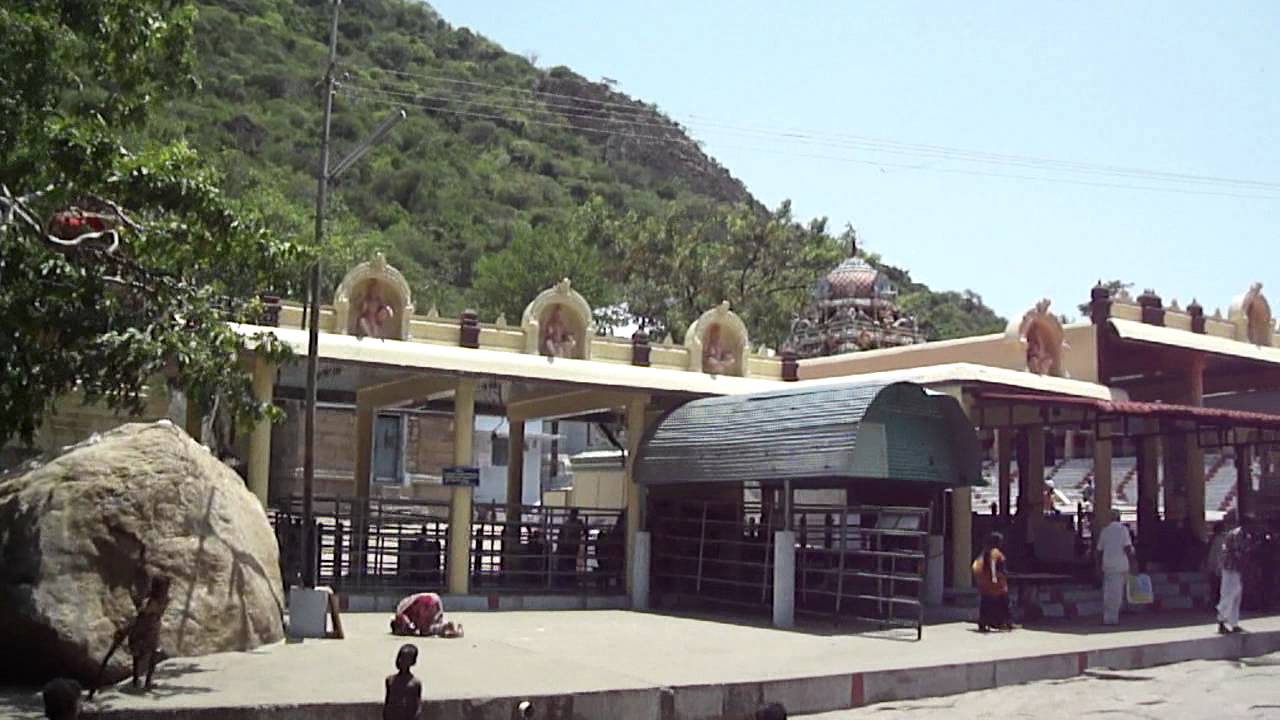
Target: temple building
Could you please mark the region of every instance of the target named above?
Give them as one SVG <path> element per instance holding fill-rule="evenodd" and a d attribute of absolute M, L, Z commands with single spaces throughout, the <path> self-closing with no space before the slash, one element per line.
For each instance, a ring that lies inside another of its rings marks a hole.
<path fill-rule="evenodd" d="M 801 359 L 917 344 L 926 341 L 915 317 L 903 312 L 898 305 L 898 289 L 886 274 L 858 256 L 855 244 L 849 257 L 821 278 L 814 287 L 811 303 L 793 323 L 787 346 Z"/>
<path fill-rule="evenodd" d="M 897 308 L 894 284 L 855 254 L 823 277 L 783 353 L 753 352 L 748 328 L 727 303 L 706 309 L 679 340 L 608 336 L 595 330 L 590 302 L 565 279 L 531 298 L 518 322 L 416 312 L 407 282 L 380 256 L 352 268 L 318 317 L 321 403 L 313 483 L 303 484 L 305 451 L 300 423 L 309 328 L 301 305 L 275 300 L 259 323 L 235 327 L 247 338 L 269 331 L 299 356 L 279 368 L 249 350 L 243 359 L 259 398 L 285 408 L 288 421 L 238 428 L 231 444 L 247 484 L 276 526 L 286 575 L 332 587 L 355 607 L 374 607 L 373 596 L 431 589 L 451 594 L 451 607 L 522 607 L 522 596 L 557 597 L 564 607 L 697 607 L 770 612 L 778 625 L 791 625 L 798 614 L 922 628 L 923 609 L 970 593 L 975 545 L 994 527 L 1004 531 L 1015 567 L 1088 575 L 1091 534 L 1116 508 L 1136 529 L 1140 558 L 1169 571 L 1169 590 L 1196 584 L 1175 579 L 1187 552 L 1168 555 L 1168 547 L 1202 547 L 1214 522 L 1232 508 L 1254 523 L 1280 518 L 1280 467 L 1272 453 L 1280 441 L 1280 348 L 1269 303 L 1256 283 L 1220 312 L 1092 288 L 1086 319 L 1067 323 L 1041 299 L 999 334 L 925 343 L 912 319 Z M 38 438 L 46 451 L 125 420 L 67 398 Z M 159 382 L 146 417 L 171 417 L 195 437 L 208 437 L 207 409 L 180 405 Z M 570 453 L 573 482 L 548 483 L 544 456 Z M 589 427 L 602 444 L 572 441 L 569 427 Z M 312 521 L 318 543 L 304 550 L 303 517 Z"/>

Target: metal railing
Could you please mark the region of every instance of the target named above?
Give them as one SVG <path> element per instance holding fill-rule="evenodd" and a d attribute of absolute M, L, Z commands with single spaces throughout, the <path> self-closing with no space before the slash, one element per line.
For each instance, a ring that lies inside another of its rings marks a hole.
<path fill-rule="evenodd" d="M 624 514 L 616 510 L 522 505 L 510 519 L 504 504 L 476 505 L 477 519 L 473 526 L 471 561 L 472 587 L 478 591 L 495 592 L 617 594 L 625 592 L 624 580 L 626 533 Z"/>
<path fill-rule="evenodd" d="M 798 612 L 870 622 L 888 627 L 903 626 L 916 628 L 918 638 L 922 635 L 924 582 L 926 576 L 930 509 L 921 507 L 854 506 L 838 507 L 796 507 L 793 522 L 797 530 L 797 558 L 796 607 Z"/>
<path fill-rule="evenodd" d="M 842 620 L 859 620 L 887 627 L 912 627 L 922 635 L 924 582 L 926 574 L 930 508 L 917 507 L 849 506 L 798 506 L 793 509 L 792 526 L 796 534 L 796 612 Z M 653 591 L 662 596 L 692 599 L 702 605 L 762 609 L 773 607 L 774 533 L 781 525 L 780 507 L 770 510 L 757 503 L 690 502 L 668 501 L 655 505 L 650 516 Z"/>
<path fill-rule="evenodd" d="M 412 500 L 371 499 L 366 502 L 353 498 L 318 497 L 313 501 L 317 538 L 317 570 L 319 583 L 344 591 L 443 591 L 447 580 L 449 508 L 447 503 Z M 303 548 L 301 498 L 292 498 L 268 510 L 280 548 L 282 576 L 286 585 L 298 582 L 301 573 Z"/>
<path fill-rule="evenodd" d="M 650 516 L 651 546 L 651 573 L 654 591 L 662 594 L 696 599 L 704 603 L 749 608 L 767 608 L 772 606 L 773 570 L 773 522 L 757 503 L 687 502 L 665 502 L 657 505 Z"/>

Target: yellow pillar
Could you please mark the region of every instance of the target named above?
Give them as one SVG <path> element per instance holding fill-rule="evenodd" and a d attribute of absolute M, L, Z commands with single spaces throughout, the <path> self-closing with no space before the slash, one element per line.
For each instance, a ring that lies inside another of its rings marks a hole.
<path fill-rule="evenodd" d="M 1012 516 L 1011 499 L 1012 476 L 1011 472 L 1013 429 L 1006 428 L 996 430 L 996 452 L 998 487 L 998 499 L 1000 516 L 1006 519 Z"/>
<path fill-rule="evenodd" d="M 1034 543 L 1038 536 L 1040 528 L 1044 521 L 1043 502 L 1045 467 L 1045 437 L 1044 428 L 1040 426 L 1031 426 L 1026 429 L 1028 444 L 1028 466 L 1025 470 L 1026 474 L 1025 488 L 1028 496 L 1026 503 L 1019 503 L 1027 509 L 1027 541 Z"/>
<path fill-rule="evenodd" d="M 1112 472 L 1113 448 L 1112 440 L 1106 437 L 1108 429 L 1102 426 L 1094 444 L 1094 480 L 1093 537 L 1097 538 L 1102 529 L 1110 522 L 1110 513 L 1114 496 Z"/>
<path fill-rule="evenodd" d="M 972 587 L 972 577 L 971 566 L 973 559 L 972 534 L 972 494 L 970 488 L 966 486 L 953 488 L 951 492 L 952 572 L 953 588 L 964 589 Z"/>
<path fill-rule="evenodd" d="M 636 533 L 642 524 L 645 507 L 645 496 L 643 490 L 636 482 L 636 463 L 639 447 L 646 428 L 646 411 L 648 403 L 648 395 L 638 395 L 629 400 L 626 407 L 627 451 L 624 482 L 626 505 L 626 562 L 625 573 L 627 594 L 631 595 L 634 588 L 632 569 L 635 563 Z"/>
<path fill-rule="evenodd" d="M 454 486 L 450 498 L 450 515 L 448 545 L 448 576 L 447 589 L 450 594 L 464 595 L 469 592 L 470 568 L 470 551 L 472 539 L 473 505 L 473 487 Z M 470 467 L 474 464 L 474 416 L 476 384 L 474 380 L 464 379 L 458 381 L 454 399 L 454 465 Z"/>
<path fill-rule="evenodd" d="M 269 484 L 271 449 L 271 424 L 269 420 L 263 419 L 254 424 L 249 435 L 247 466 L 247 485 L 265 507 L 269 498 Z M 254 399 L 261 404 L 270 403 L 273 398 L 273 388 L 275 377 L 275 367 L 262 357 L 255 355 L 252 364 L 252 384 Z"/>

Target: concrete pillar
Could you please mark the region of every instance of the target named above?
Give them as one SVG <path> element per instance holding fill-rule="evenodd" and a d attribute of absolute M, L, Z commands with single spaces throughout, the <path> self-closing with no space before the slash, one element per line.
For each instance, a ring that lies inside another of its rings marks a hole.
<path fill-rule="evenodd" d="M 355 431 L 356 447 L 354 476 L 356 497 L 362 499 L 367 499 L 370 495 L 372 471 L 373 439 L 374 418 L 376 414 L 376 408 L 370 403 L 358 402 L 356 412 L 356 424 Z"/>
<path fill-rule="evenodd" d="M 644 530 L 639 530 L 633 533 L 628 572 L 629 586 L 629 592 L 632 610 L 645 610 L 649 608 L 649 595 L 651 564 L 651 536 L 649 532 Z"/>
<path fill-rule="evenodd" d="M 795 626 L 795 570 L 796 552 L 794 531 L 775 531 L 774 538 L 774 552 L 773 625 L 782 628 L 790 628 Z"/>
<path fill-rule="evenodd" d="M 270 420 L 262 419 L 254 424 L 249 433 L 246 474 L 248 487 L 265 507 L 269 499 L 269 490 L 272 428 Z M 252 384 L 254 398 L 259 403 L 263 404 L 272 402 L 276 368 L 261 356 L 253 355 Z"/>
<path fill-rule="evenodd" d="M 1114 495 L 1112 472 L 1113 449 L 1112 440 L 1106 437 L 1108 429 L 1102 426 L 1098 437 L 1095 437 L 1093 458 L 1094 464 L 1093 537 L 1096 538 L 1098 534 L 1110 521 L 1110 516 Z"/>
<path fill-rule="evenodd" d="M 635 580 L 640 563 L 637 533 L 644 529 L 644 515 L 646 503 L 646 495 L 643 488 L 636 481 L 636 465 L 638 458 L 638 451 L 646 429 L 646 413 L 648 402 L 648 396 L 640 395 L 631 399 L 626 406 L 627 453 L 624 475 L 626 542 L 625 555 L 628 570 L 625 574 L 628 582 L 628 592 L 634 595 L 637 591 Z M 647 556 L 644 561 L 647 567 Z"/>
<path fill-rule="evenodd" d="M 353 512 L 351 534 L 351 565 L 353 574 L 358 577 L 363 577 L 367 556 L 368 523 L 372 470 L 373 430 L 376 409 L 371 402 L 357 402 L 355 431 L 356 446 L 354 476 L 356 501 L 351 508 Z"/>
<path fill-rule="evenodd" d="M 1063 460 L 1070 460 L 1075 459 L 1076 455 L 1075 447 L 1076 441 L 1076 431 L 1068 429 L 1064 433 L 1064 449 Z"/>
<path fill-rule="evenodd" d="M 1248 445 L 1236 445 L 1234 449 L 1236 470 L 1238 478 L 1236 492 L 1237 501 L 1236 505 L 1238 518 L 1243 522 L 1246 517 L 1252 514 L 1253 509 L 1252 454 L 1252 447 Z"/>
<path fill-rule="evenodd" d="M 1189 528 L 1195 536 L 1203 541 L 1208 539 L 1208 531 L 1205 521 L 1205 508 L 1206 496 L 1204 459 L 1198 436 L 1194 432 L 1184 436 L 1185 450 L 1187 467 L 1186 474 L 1185 495 Z M 1203 406 L 1203 379 L 1205 364 L 1204 355 L 1195 355 L 1187 367 L 1186 403 L 1195 406 Z"/>
<path fill-rule="evenodd" d="M 1011 467 L 1013 451 L 1013 437 L 1014 431 L 1010 429 L 998 429 L 996 433 L 996 456 L 999 502 L 1001 516 L 1007 520 L 1012 515 L 1011 498 Z"/>
<path fill-rule="evenodd" d="M 1160 459 L 1159 438 L 1155 436 L 1145 436 L 1138 439 L 1137 448 L 1137 497 L 1138 534 L 1140 543 L 1148 542 L 1154 536 L 1159 519 L 1158 508 L 1158 464 Z"/>
<path fill-rule="evenodd" d="M 1043 502 L 1045 471 L 1045 436 L 1044 427 L 1032 426 L 1026 429 L 1028 448 L 1028 465 L 1025 471 L 1020 467 L 1020 473 L 1026 473 L 1024 489 L 1027 494 L 1027 502 L 1021 506 L 1027 508 L 1027 542 L 1034 543 L 1038 536 L 1039 530 L 1044 521 Z"/>
<path fill-rule="evenodd" d="M 447 589 L 450 594 L 463 595 L 469 593 L 470 568 L 470 555 L 473 515 L 473 488 L 457 486 L 452 488 L 450 499 L 448 550 Z M 476 384 L 474 380 L 464 379 L 458 381 L 454 399 L 454 465 L 470 467 L 474 465 L 474 417 Z"/>
<path fill-rule="evenodd" d="M 951 563 L 953 588 L 964 589 L 972 587 L 972 577 L 971 566 L 973 559 L 972 536 L 972 495 L 969 487 L 956 487 L 951 490 L 950 514 L 951 536 Z"/>
<path fill-rule="evenodd" d="M 520 512 L 518 507 L 522 504 L 524 471 L 525 422 L 521 421 L 509 421 L 508 439 L 509 443 L 507 473 L 506 502 L 508 517 Z"/>
<path fill-rule="evenodd" d="M 1188 477 L 1187 443 L 1184 437 L 1176 432 L 1172 424 L 1164 423 L 1160 426 L 1162 430 L 1161 456 L 1163 468 L 1163 481 L 1162 492 L 1164 508 L 1164 520 L 1169 521 L 1185 520 L 1188 516 L 1186 502 L 1186 488 Z"/>

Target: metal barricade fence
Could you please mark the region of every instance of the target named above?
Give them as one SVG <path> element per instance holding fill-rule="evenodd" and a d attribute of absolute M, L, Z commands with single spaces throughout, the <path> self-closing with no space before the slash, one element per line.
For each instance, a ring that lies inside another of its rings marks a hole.
<path fill-rule="evenodd" d="M 472 586 L 476 591 L 495 592 L 615 594 L 626 592 L 624 578 L 626 531 L 624 512 L 616 510 L 521 505 L 518 514 L 508 518 L 505 504 L 477 504 L 472 540 L 471 563 Z"/>
<path fill-rule="evenodd" d="M 931 510 L 924 507 L 856 506 L 810 506 L 794 508 L 793 523 L 797 533 L 797 555 L 796 610 L 800 612 L 841 619 L 856 619 L 886 626 L 913 627 L 921 637 L 924 617 L 923 600 Z"/>
<path fill-rule="evenodd" d="M 443 591 L 447 580 L 449 507 L 447 503 L 416 500 L 370 499 L 367 504 L 355 498 L 318 497 L 312 502 L 317 541 L 317 582 L 343 591 L 396 591 L 400 592 Z M 300 581 L 303 563 L 302 500 L 296 497 L 274 505 L 268 512 L 279 543 L 282 574 L 286 586 Z"/>
<path fill-rule="evenodd" d="M 930 508 L 919 507 L 847 506 L 795 506 L 791 523 L 796 536 L 796 566 L 795 601 L 797 612 L 839 620 L 850 619 L 872 622 L 884 626 L 908 626 L 922 633 L 924 580 L 926 571 Z M 768 510 L 759 503 L 666 501 L 656 504 L 649 519 L 651 534 L 651 574 L 654 592 L 665 597 L 692 599 L 702 605 L 762 609 L 773 607 L 774 533 L 781 526 L 781 507 Z"/>
<path fill-rule="evenodd" d="M 651 544 L 651 573 L 654 592 L 679 598 L 693 598 L 706 604 L 766 609 L 772 605 L 773 581 L 773 520 L 762 512 L 759 503 L 679 502 L 668 501 L 658 504 L 650 516 Z"/>

